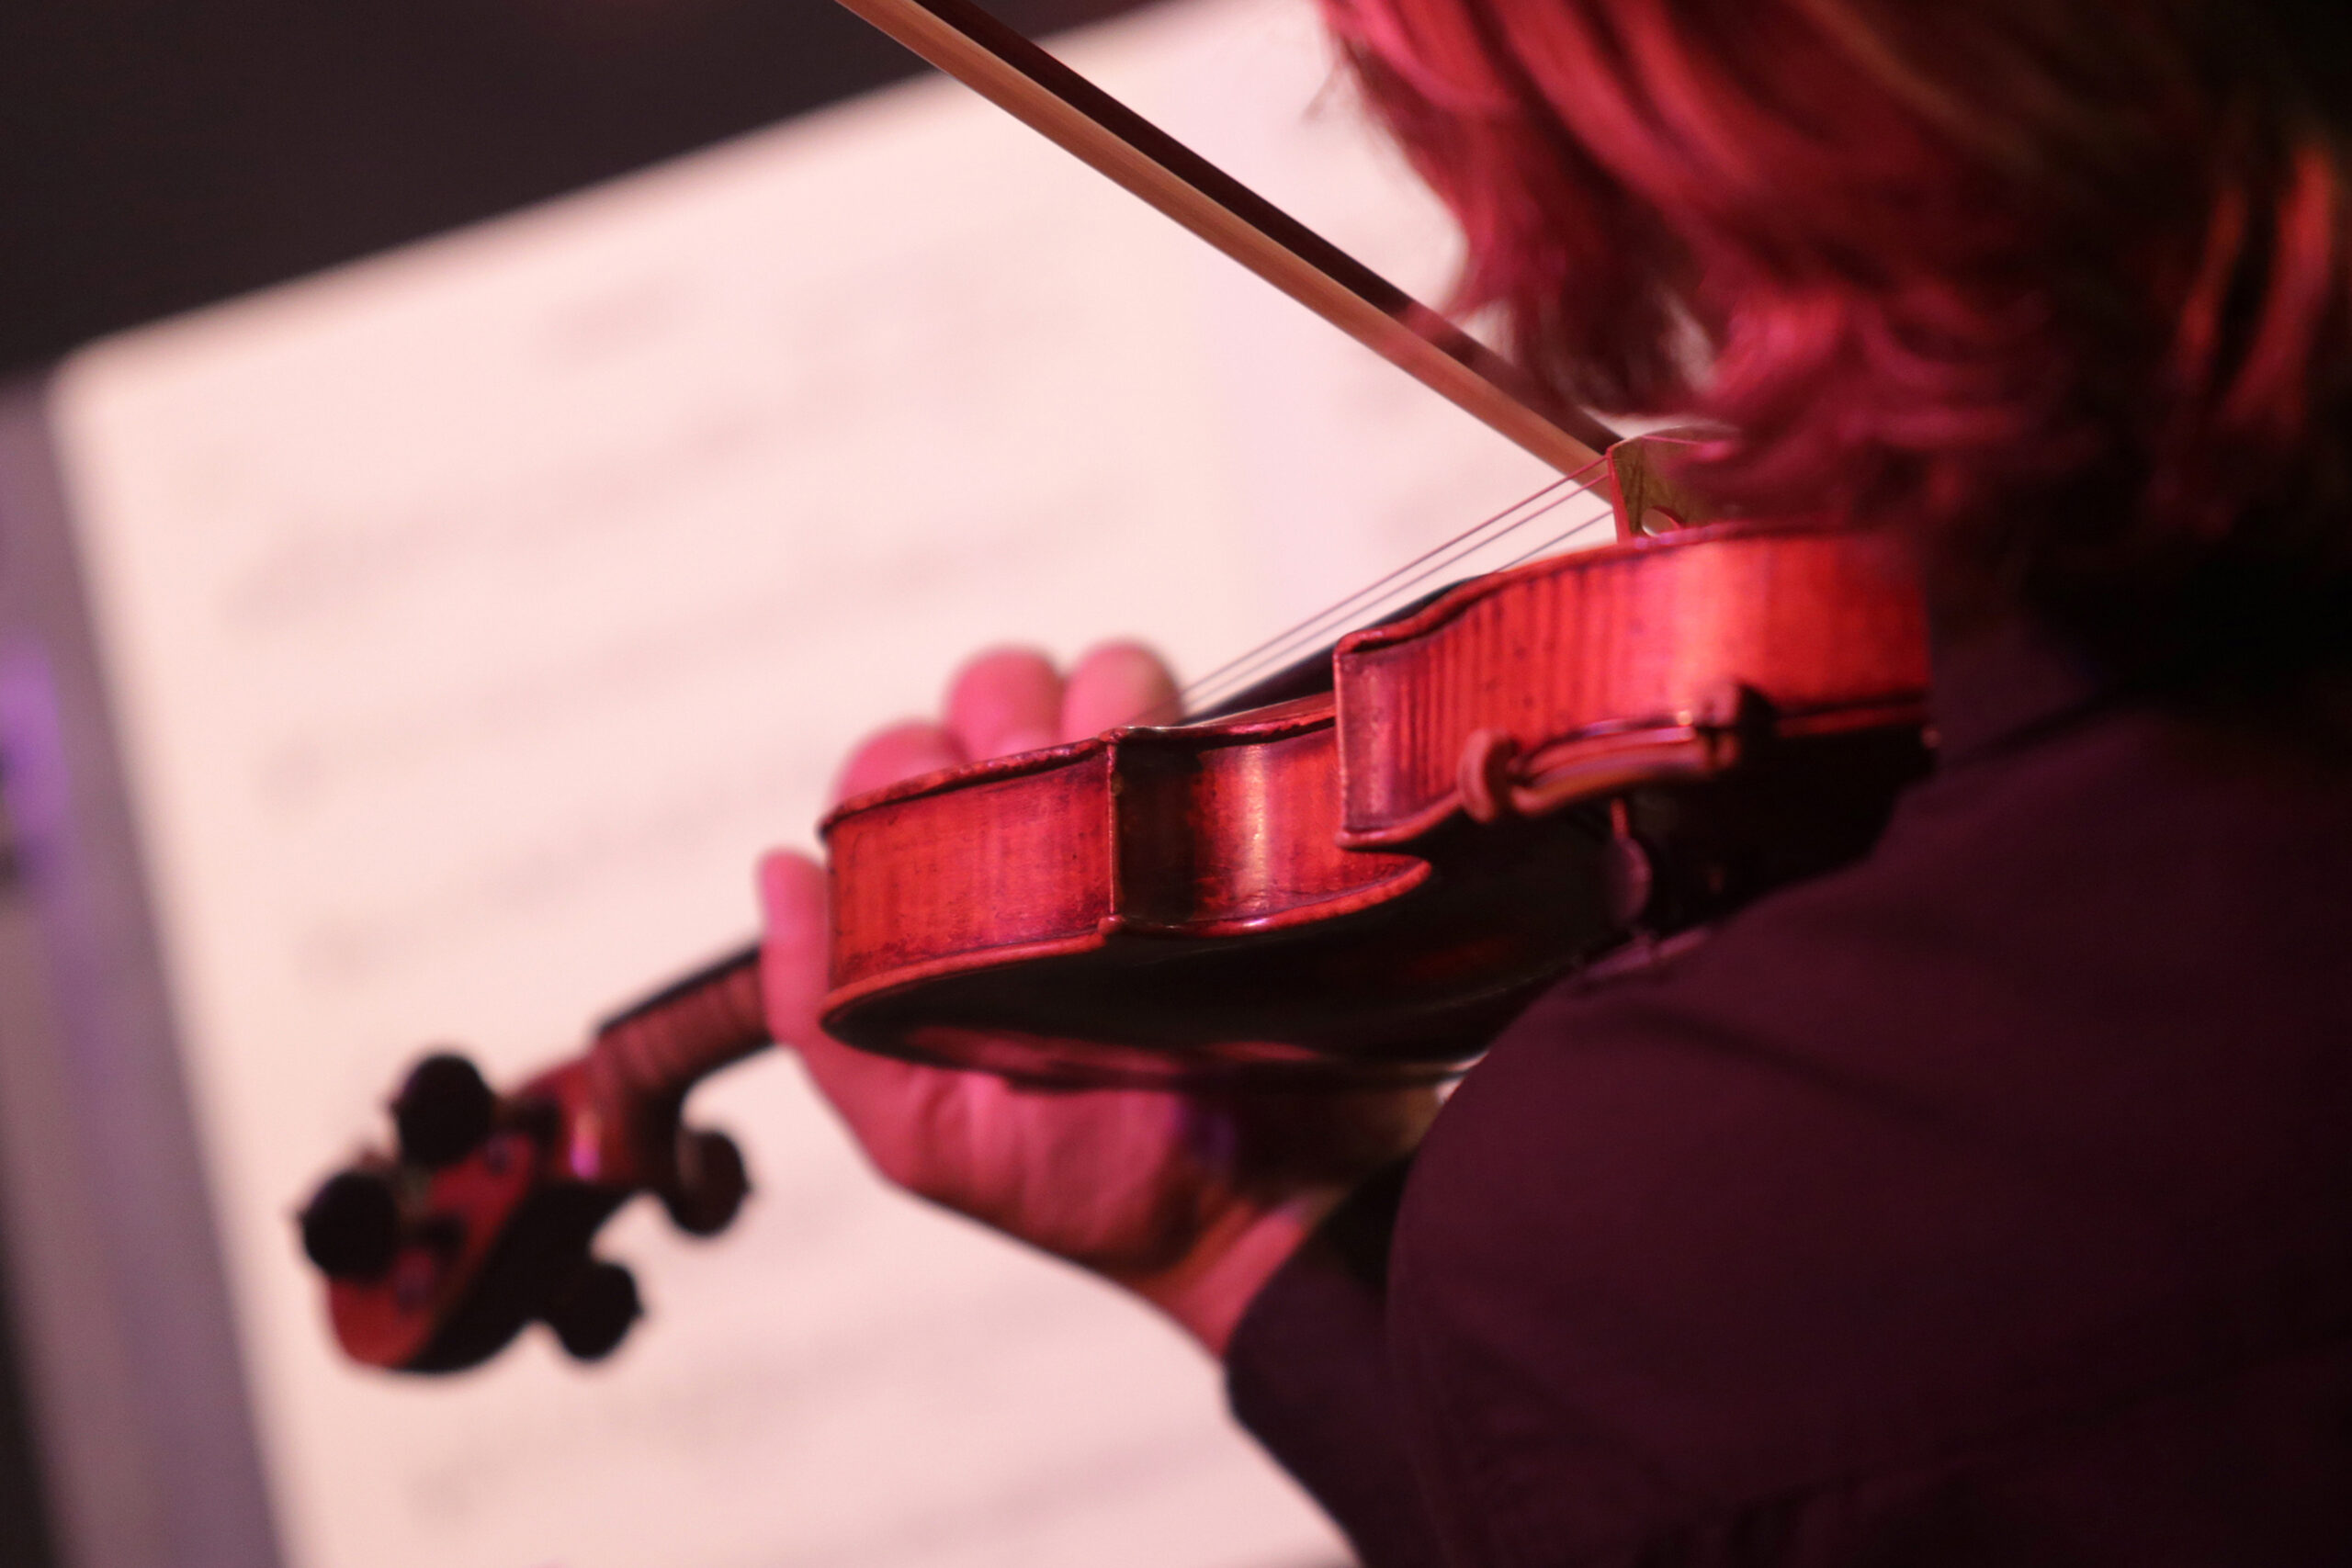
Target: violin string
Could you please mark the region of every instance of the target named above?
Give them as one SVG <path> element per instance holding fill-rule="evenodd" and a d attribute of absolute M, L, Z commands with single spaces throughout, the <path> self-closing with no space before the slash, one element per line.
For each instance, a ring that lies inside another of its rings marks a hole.
<path fill-rule="evenodd" d="M 1346 632 L 1378 623 L 1395 607 L 1408 604 L 1418 590 L 1433 579 L 1442 579 L 1465 560 L 1554 511 L 1569 498 L 1563 497 L 1513 520 L 1509 525 L 1462 543 L 1440 558 L 1424 557 L 1418 570 L 1404 568 L 1384 579 L 1378 592 L 1364 592 L 1327 611 L 1187 687 L 1179 698 L 1187 712 L 1196 712 L 1224 703 L 1260 680 L 1268 678 L 1320 647 L 1328 647 Z M 1592 523 L 1589 520 L 1514 558 L 1512 565 L 1542 554 L 1555 543 Z"/>
<path fill-rule="evenodd" d="M 1440 576 L 1449 567 L 1550 513 L 1576 496 L 1572 494 L 1542 507 L 1473 547 L 1458 551 L 1445 561 L 1438 562 L 1397 585 L 1391 596 L 1391 602 L 1407 594 L 1432 577 Z M 1538 558 L 1592 527 L 1613 519 L 1613 508 L 1605 507 L 1498 566 L 1483 568 L 1476 576 L 1513 567 Z M 1574 493 L 1590 496 L 1595 492 L 1587 491 Z"/>
<path fill-rule="evenodd" d="M 1386 593 L 1347 613 L 1328 617 L 1303 631 L 1269 645 L 1261 651 L 1234 665 L 1225 676 L 1213 682 L 1197 682 L 1183 694 L 1187 711 L 1196 712 L 1230 703 L 1234 695 L 1312 655 L 1318 649 L 1328 649 L 1346 633 L 1380 622 L 1392 610 L 1409 604 L 1412 591 L 1431 577 L 1442 577 L 1453 571 L 1473 549 L 1434 562 L 1422 570 L 1397 581 Z M 1508 533 L 1490 536 L 1481 544 L 1495 544 Z M 1464 571 L 1456 574 L 1464 577 L 1476 574 Z"/>
<path fill-rule="evenodd" d="M 1604 513 L 1584 520 L 1498 567 L 1494 570 L 1506 570 L 1540 558 L 1569 543 L 1605 523 L 1614 523 L 1612 513 Z"/>
<path fill-rule="evenodd" d="M 1434 579 L 1441 579 L 1460 563 L 1555 510 L 1572 497 L 1562 497 L 1517 519 L 1509 525 L 1461 547 L 1396 581 L 1382 596 L 1346 616 L 1326 620 L 1317 637 L 1289 638 L 1283 647 L 1270 649 L 1226 685 L 1237 690 L 1271 666 L 1277 669 L 1315 644 L 1335 640 L 1340 632 L 1375 624 L 1391 606 L 1409 603 L 1417 591 Z M 1504 564 L 1514 565 L 1541 555 L 1556 542 L 1595 521 L 1589 519 Z"/>
<path fill-rule="evenodd" d="M 1483 542 L 1481 536 L 1501 536 L 1525 523 L 1530 510 L 1555 491 L 1565 491 L 1567 495 L 1589 492 L 1592 486 L 1583 479 L 1597 464 L 1553 481 L 1429 549 L 1204 676 L 1193 684 L 1206 684 L 1238 665 L 1253 660 L 1268 648 L 1313 634 L 1317 626 L 1346 615 L 1353 608 L 1381 593 L 1389 585 L 1441 554 L 1466 546 L 1473 547 Z"/>
<path fill-rule="evenodd" d="M 1417 557 L 1211 671 L 1186 686 L 1179 698 L 1196 699 L 1216 687 L 1229 685 L 1291 649 L 1310 641 L 1333 624 L 1393 594 L 1397 581 L 1443 554 L 1448 559 L 1436 562 L 1437 570 L 1464 553 L 1507 536 L 1537 513 L 1526 510 L 1554 491 L 1576 483 L 1574 475 L 1552 482 Z"/>
<path fill-rule="evenodd" d="M 1504 514 L 1447 546 L 1428 553 L 1363 591 L 1186 687 L 1182 696 L 1189 711 L 1197 711 L 1210 702 L 1222 701 L 1340 631 L 1373 624 L 1389 606 L 1404 603 L 1422 585 L 1555 510 L 1576 495 L 1592 492 L 1578 490 L 1525 513 L 1500 527 L 1489 526 Z M 1612 513 L 1606 508 L 1506 562 L 1514 566 L 1540 556 L 1609 519 Z"/>
<path fill-rule="evenodd" d="M 1187 684 L 1177 696 L 1181 711 L 1193 711 L 1245 688 L 1262 674 L 1329 636 L 1333 627 L 1358 616 L 1367 619 L 1457 563 L 1507 537 L 1579 496 L 1598 496 L 1600 491 L 1588 477 L 1602 465 L 1597 462 L 1549 484 L 1408 561 L 1389 572 Z M 1513 560 L 1514 565 L 1540 555 L 1610 515 L 1606 511 L 1600 517 L 1589 518 Z"/>

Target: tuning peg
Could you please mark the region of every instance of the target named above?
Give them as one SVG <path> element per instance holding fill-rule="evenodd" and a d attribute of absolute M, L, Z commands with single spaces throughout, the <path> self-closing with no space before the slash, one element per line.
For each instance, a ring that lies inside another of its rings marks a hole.
<path fill-rule="evenodd" d="M 473 1064 L 464 1056 L 444 1052 L 426 1056 L 413 1068 L 391 1106 L 402 1159 L 428 1168 L 438 1168 L 463 1158 L 481 1145 L 491 1132 L 496 1108 L 496 1097 Z"/>
<path fill-rule="evenodd" d="M 571 1278 L 549 1303 L 543 1314 L 568 1353 L 581 1360 L 599 1360 L 615 1349 L 643 1310 L 631 1271 L 617 1264 L 591 1258 Z"/>
<path fill-rule="evenodd" d="M 745 1161 L 736 1143 L 724 1133 L 708 1130 L 681 1130 L 677 1145 L 678 1185 L 662 1195 L 673 1223 L 692 1235 L 711 1235 L 722 1230 L 734 1219 L 750 1188 Z"/>
<path fill-rule="evenodd" d="M 323 1183 L 299 1216 L 302 1245 L 311 1260 L 332 1280 L 368 1280 L 382 1277 L 398 1251 L 400 1230 L 397 1199 L 388 1179 L 379 1172 L 348 1168 Z"/>

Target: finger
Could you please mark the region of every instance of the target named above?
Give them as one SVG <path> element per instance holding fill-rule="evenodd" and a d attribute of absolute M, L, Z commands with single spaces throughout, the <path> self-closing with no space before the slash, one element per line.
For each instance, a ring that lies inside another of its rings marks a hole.
<path fill-rule="evenodd" d="M 1057 744 L 1063 694 L 1062 679 L 1046 657 L 1030 649 L 1005 649 L 984 653 L 968 661 L 954 680 L 946 704 L 945 724 L 970 758 L 977 760 Z"/>
<path fill-rule="evenodd" d="M 852 754 L 836 782 L 833 797 L 836 801 L 883 787 L 907 778 L 964 763 L 969 757 L 944 728 L 923 721 L 909 721 L 868 737 Z"/>
<path fill-rule="evenodd" d="M 1126 724 L 1171 722 L 1177 717 L 1176 683 L 1165 662 L 1154 652 L 1137 642 L 1115 642 L 1096 647 L 1079 661 L 1068 679 L 1062 697 L 1059 734 L 1064 741 L 1086 739 Z"/>

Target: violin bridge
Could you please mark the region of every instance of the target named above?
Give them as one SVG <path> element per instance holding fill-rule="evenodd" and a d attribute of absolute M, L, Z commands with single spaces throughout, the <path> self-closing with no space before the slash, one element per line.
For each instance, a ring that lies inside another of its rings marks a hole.
<path fill-rule="evenodd" d="M 1610 496 L 1615 518 L 1617 540 L 1623 542 L 1722 519 L 1724 512 L 1668 475 L 1676 456 L 1697 446 L 1706 436 L 1702 431 L 1693 428 L 1664 431 L 1622 440 L 1606 448 Z"/>

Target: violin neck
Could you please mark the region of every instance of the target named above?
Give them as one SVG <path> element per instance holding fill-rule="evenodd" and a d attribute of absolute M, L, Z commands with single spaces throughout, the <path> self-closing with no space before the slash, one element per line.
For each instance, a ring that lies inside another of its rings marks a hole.
<path fill-rule="evenodd" d="M 968 0 L 840 0 L 841 4 L 935 66 L 968 85 L 1515 443 L 1566 474 L 1590 468 L 1615 435 L 1589 415 L 1544 398 L 1521 372 L 1448 321 L 1182 144 Z"/>
<path fill-rule="evenodd" d="M 755 945 L 724 958 L 603 1022 L 598 1028 L 589 1055 L 613 1084 L 630 1098 L 650 1102 L 682 1098 L 698 1080 L 770 1044 L 759 975 L 759 948 Z"/>

